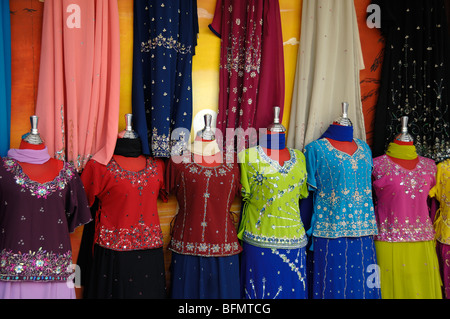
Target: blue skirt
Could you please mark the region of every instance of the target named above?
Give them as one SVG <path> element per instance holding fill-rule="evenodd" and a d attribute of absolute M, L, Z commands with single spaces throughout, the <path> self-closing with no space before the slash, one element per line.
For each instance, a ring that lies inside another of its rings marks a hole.
<path fill-rule="evenodd" d="M 324 238 L 314 237 L 314 246 L 313 257 L 311 294 L 313 299 L 381 299 L 379 269 L 377 262 L 373 236 L 364 236 L 352 238 L 348 237 L 338 238 Z"/>
<path fill-rule="evenodd" d="M 239 264 L 239 255 L 220 257 L 206 257 L 178 254 L 172 251 L 171 276 L 171 290 L 170 294 L 172 299 L 240 299 Z"/>
<path fill-rule="evenodd" d="M 243 298 L 250 299 L 307 299 L 306 269 L 306 259 L 305 248 L 286 249 L 277 249 L 257 247 L 244 242 L 241 260 L 241 285 Z"/>

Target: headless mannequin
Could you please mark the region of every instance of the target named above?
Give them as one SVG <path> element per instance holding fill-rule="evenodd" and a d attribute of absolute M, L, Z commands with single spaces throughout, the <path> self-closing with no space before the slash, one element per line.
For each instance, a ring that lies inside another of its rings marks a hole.
<path fill-rule="evenodd" d="M 218 152 L 212 155 L 205 155 L 195 154 L 194 152 L 194 160 L 196 163 L 206 167 L 216 167 L 221 165 L 223 161 L 223 156 L 222 152 Z M 213 142 L 216 140 L 206 140 L 202 138 L 203 137 L 197 135 L 195 138 L 195 142 Z"/>
<path fill-rule="evenodd" d="M 284 137 L 285 133 L 283 132 L 272 132 L 268 131 L 267 134 L 269 134 L 268 138 L 273 139 L 271 140 L 278 139 L 279 143 L 277 144 L 279 145 L 278 149 L 271 148 L 270 146 L 266 147 L 262 146 L 261 147 L 266 154 L 268 156 L 273 160 L 274 160 L 278 161 L 281 166 L 283 166 L 285 162 L 289 160 L 290 158 L 290 153 L 288 149 L 285 145 L 284 143 L 285 139 L 280 138 L 279 136 L 283 135 Z"/>
<path fill-rule="evenodd" d="M 55 179 L 63 168 L 64 162 L 60 160 L 51 157 L 48 161 L 42 164 L 32 164 L 23 162 L 19 162 L 23 172 L 32 180 L 42 184 L 43 183 L 49 182 Z M 41 150 L 45 148 L 45 143 L 37 144 L 31 144 L 27 142 L 22 139 L 19 149 L 24 149 Z"/>
<path fill-rule="evenodd" d="M 418 157 L 414 159 L 404 159 L 398 158 L 388 155 L 387 155 L 392 161 L 406 169 L 411 170 L 415 168 L 419 160 L 419 158 Z M 413 142 L 404 142 L 396 139 L 392 142 L 399 145 L 412 146 L 413 146 Z"/>
<path fill-rule="evenodd" d="M 355 141 L 354 140 L 350 141 L 338 141 L 327 137 L 327 139 L 331 144 L 333 147 L 337 149 L 350 155 L 353 155 L 357 149 L 357 145 Z M 333 122 L 333 125 L 340 125 L 339 123 Z"/>

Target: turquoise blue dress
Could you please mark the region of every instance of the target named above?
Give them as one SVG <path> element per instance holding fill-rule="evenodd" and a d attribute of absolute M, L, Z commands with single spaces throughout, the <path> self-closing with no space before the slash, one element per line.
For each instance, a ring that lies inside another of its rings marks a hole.
<path fill-rule="evenodd" d="M 11 107 L 11 40 L 10 17 L 9 1 L 1 1 L 0 6 L 0 156 L 2 157 L 6 156 L 10 146 L 10 129 Z"/>
<path fill-rule="evenodd" d="M 198 26 L 197 7 L 196 0 L 177 0 L 173 1 L 155 0 L 134 0 L 134 34 L 132 90 L 132 108 L 134 127 L 142 140 L 143 146 L 143 153 L 156 157 L 169 157 L 172 153 L 179 154 L 189 138 L 192 122 L 192 60 L 197 42 Z"/>
<path fill-rule="evenodd" d="M 311 289 L 310 298 L 327 299 L 380 299 L 379 278 L 373 236 L 377 234 L 377 229 L 372 196 L 371 172 L 373 164 L 370 147 L 360 139 L 354 139 L 358 147 L 356 151 L 351 155 L 338 150 L 324 137 L 309 144 L 305 148 L 305 154 L 308 177 L 307 181 L 309 189 L 313 195 L 313 209 L 311 227 L 308 232 L 312 237 L 312 247 L 308 253 L 312 254 L 313 264 Z"/>

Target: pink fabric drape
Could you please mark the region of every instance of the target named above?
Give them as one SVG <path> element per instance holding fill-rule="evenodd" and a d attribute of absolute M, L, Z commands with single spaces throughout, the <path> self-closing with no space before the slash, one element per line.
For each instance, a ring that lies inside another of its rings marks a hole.
<path fill-rule="evenodd" d="M 102 0 L 46 0 L 44 10 L 41 57 L 36 113 L 39 118 L 39 130 L 52 157 L 73 162 L 79 171 L 92 156 L 96 161 L 107 165 L 113 154 L 118 130 L 120 91 L 120 38 L 118 6 L 116 1 Z"/>

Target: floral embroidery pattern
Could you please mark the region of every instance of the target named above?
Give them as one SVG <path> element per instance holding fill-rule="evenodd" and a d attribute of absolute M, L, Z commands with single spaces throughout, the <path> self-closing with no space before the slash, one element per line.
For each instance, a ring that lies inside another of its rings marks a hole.
<path fill-rule="evenodd" d="M 171 36 L 167 38 L 160 34 L 152 39 L 150 39 L 146 42 L 141 42 L 141 52 L 150 52 L 158 47 L 163 47 L 167 49 L 171 49 L 175 50 L 178 54 L 187 54 L 192 52 L 192 45 L 186 45 L 177 41 L 176 39 Z"/>
<path fill-rule="evenodd" d="M 39 251 L 30 251 L 27 253 L 23 253 L 19 252 L 15 253 L 9 250 L 4 249 L 0 255 L 0 280 L 9 281 L 23 280 L 36 281 L 65 281 L 73 272 L 71 265 L 72 263 L 72 255 L 70 250 L 63 254 L 57 254 L 52 252 L 48 252 L 39 247 Z"/>
<path fill-rule="evenodd" d="M 138 224 L 133 226 L 134 227 L 119 229 L 109 229 L 104 226 L 100 227 L 97 243 L 101 246 L 114 250 L 121 251 L 126 251 L 133 247 L 133 249 L 149 249 L 163 247 L 163 235 L 159 225 L 149 226 L 140 221 Z"/>
<path fill-rule="evenodd" d="M 107 170 L 111 172 L 115 177 L 117 179 L 127 179 L 132 183 L 130 184 L 136 185 L 140 187 L 146 186 L 150 177 L 157 175 L 156 165 L 156 161 L 148 156 L 146 163 L 146 167 L 142 170 L 137 172 L 133 171 L 126 170 L 119 166 L 113 157 L 107 165 Z"/>
<path fill-rule="evenodd" d="M 11 172 L 14 176 L 17 185 L 29 190 L 32 196 L 36 196 L 38 198 L 43 198 L 45 199 L 56 191 L 65 189 L 65 188 L 69 181 L 73 178 L 75 174 L 75 170 L 72 164 L 65 162 L 63 168 L 55 179 L 49 182 L 43 183 L 39 183 L 30 179 L 23 171 L 21 167 L 16 160 L 10 158 L 6 158 L 3 162 L 5 167 L 7 171 Z"/>

